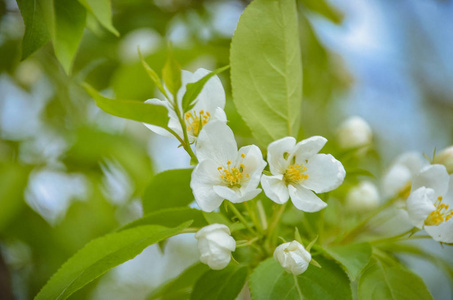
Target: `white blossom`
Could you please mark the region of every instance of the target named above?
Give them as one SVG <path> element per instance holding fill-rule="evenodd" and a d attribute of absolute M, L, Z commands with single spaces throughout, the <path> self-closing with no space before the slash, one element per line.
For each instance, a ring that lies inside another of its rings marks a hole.
<path fill-rule="evenodd" d="M 344 149 L 348 149 L 365 146 L 371 144 L 372 140 L 373 133 L 371 128 L 367 122 L 362 118 L 357 116 L 353 116 L 345 120 L 340 126 L 337 133 L 338 142 L 340 147 Z"/>
<path fill-rule="evenodd" d="M 200 261 L 208 265 L 211 269 L 218 270 L 225 268 L 229 263 L 231 259 L 231 252 L 235 250 L 236 246 L 235 240 L 231 237 L 231 233 L 228 227 L 222 224 L 211 224 L 200 229 L 195 235 L 195 237 L 198 241 L 198 248 L 201 254 Z"/>
<path fill-rule="evenodd" d="M 306 271 L 311 260 L 311 255 L 300 243 L 296 241 L 292 241 L 279 245 L 275 250 L 273 255 L 275 260 L 279 262 L 282 267 L 289 273 L 296 275 L 301 274 Z"/>
<path fill-rule="evenodd" d="M 219 207 L 224 199 L 226 199 L 234 203 L 238 203 L 250 200 L 257 196 L 261 191 L 258 187 L 261 175 L 266 163 L 263 159 L 261 151 L 257 146 L 253 145 L 243 147 L 238 150 L 234 135 L 231 129 L 224 123 L 220 121 L 210 121 L 203 129 L 198 137 L 196 148 L 196 153 L 199 163 L 192 173 L 190 185 L 197 203 L 200 208 L 205 211 L 210 212 Z"/>
<path fill-rule="evenodd" d="M 346 201 L 346 205 L 349 210 L 356 212 L 370 211 L 378 207 L 379 203 L 379 193 L 377 188 L 375 184 L 370 181 L 363 180 L 357 185 L 351 188 L 348 192 L 345 199 Z"/>
<path fill-rule="evenodd" d="M 286 203 L 290 197 L 295 207 L 306 212 L 315 212 L 324 208 L 327 204 L 320 199 L 313 191 L 317 193 L 327 192 L 337 188 L 343 181 L 346 173 L 343 165 L 330 154 L 317 154 L 328 140 L 320 136 L 314 136 L 296 144 L 296 140 L 292 137 L 286 137 L 271 143 L 268 147 L 268 159 L 271 175 L 263 175 L 261 181 L 262 186 L 267 197 L 279 204 Z"/>
<path fill-rule="evenodd" d="M 441 164 L 445 166 L 447 170 L 448 173 L 451 174 L 453 173 L 453 146 L 451 146 L 444 149 L 435 156 L 433 163 L 437 164 Z"/>
<path fill-rule="evenodd" d="M 389 169 L 384 175 L 382 181 L 382 190 L 385 198 L 390 198 L 399 195 L 401 198 L 406 199 L 410 193 L 413 177 L 420 172 L 421 169 L 429 163 L 422 157 L 422 155 L 416 152 L 406 152 L 396 158 Z"/>
<path fill-rule="evenodd" d="M 199 134 L 203 126 L 212 120 L 219 120 L 226 123 L 226 116 L 223 110 L 225 105 L 225 92 L 219 77 L 215 75 L 208 80 L 195 100 L 195 106 L 181 118 L 183 118 L 190 142 L 195 141 Z M 181 87 L 177 94 L 177 105 L 182 112 L 182 99 L 186 91 L 186 85 L 197 81 L 211 72 L 201 68 L 192 73 L 184 70 L 181 71 Z M 164 106 L 168 109 L 169 122 L 168 127 L 176 132 L 183 139 L 183 132 L 180 122 L 176 113 L 169 101 L 154 98 L 146 101 L 146 103 Z M 168 131 L 161 127 L 144 123 L 148 128 L 159 135 L 168 136 L 172 136 Z M 171 99 L 172 103 L 175 100 Z"/>
<path fill-rule="evenodd" d="M 436 164 L 424 167 L 414 178 L 412 186 L 412 191 L 407 201 L 407 208 L 409 217 L 412 225 L 425 230 L 436 241 L 447 243 L 453 243 L 453 211 L 450 207 L 453 203 L 453 175 L 448 175 L 445 166 Z"/>

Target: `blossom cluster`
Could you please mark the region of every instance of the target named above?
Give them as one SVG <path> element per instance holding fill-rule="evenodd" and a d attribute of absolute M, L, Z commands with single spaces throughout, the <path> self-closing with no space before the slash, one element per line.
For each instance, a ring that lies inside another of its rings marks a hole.
<path fill-rule="evenodd" d="M 233 131 L 227 124 L 227 118 L 224 111 L 225 93 L 218 76 L 211 76 L 195 100 L 191 111 L 183 111 L 182 101 L 188 83 L 194 83 L 210 72 L 201 68 L 194 73 L 182 71 L 182 85 L 175 99 L 151 99 L 146 102 L 167 107 L 169 119 L 168 127 L 181 138 L 191 143 L 198 162 L 192 173 L 190 184 L 196 202 L 201 211 L 210 212 L 219 209 L 224 200 L 234 204 L 253 200 L 263 192 L 267 198 L 282 206 L 290 199 L 295 208 L 310 213 L 322 210 L 328 205 L 317 194 L 332 191 L 343 183 L 346 172 L 341 162 L 331 155 L 319 153 L 328 140 L 321 136 L 313 136 L 298 142 L 293 136 L 283 137 L 270 143 L 267 148 L 267 162 L 258 146 L 250 145 L 238 148 Z M 450 207 L 453 203 L 453 179 L 452 170 L 453 152 L 451 146 L 438 154 L 431 165 L 418 153 L 408 153 L 401 155 L 383 177 L 382 197 L 401 207 L 401 221 L 411 228 L 423 229 L 436 241 L 453 244 L 453 211 Z M 216 270 L 224 268 L 231 262 L 231 252 L 236 250 L 236 242 L 227 226 L 223 224 L 212 224 L 199 230 L 195 236 L 197 240 L 202 262 Z M 372 142 L 372 132 L 370 126 L 361 117 L 352 117 L 339 126 L 337 133 L 338 146 L 345 151 L 352 151 L 359 156 L 365 154 Z M 305 271 L 312 259 L 310 254 L 298 240 L 284 243 L 275 248 L 274 257 L 286 271 L 298 275 Z M 345 205 L 353 214 L 377 209 L 381 196 L 375 184 L 370 181 L 362 181 L 350 189 L 345 198 Z M 158 134 L 169 135 L 167 131 L 157 126 L 144 124 Z"/>

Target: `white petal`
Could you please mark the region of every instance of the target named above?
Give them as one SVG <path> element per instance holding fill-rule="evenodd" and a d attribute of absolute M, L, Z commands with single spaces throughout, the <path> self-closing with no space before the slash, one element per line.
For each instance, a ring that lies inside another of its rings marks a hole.
<path fill-rule="evenodd" d="M 283 180 L 283 175 L 270 176 L 264 175 L 261 178 L 261 184 L 266 195 L 270 199 L 276 203 L 280 204 L 284 204 L 288 201 L 289 197 L 288 189 Z"/>
<path fill-rule="evenodd" d="M 307 171 L 305 172 L 309 177 L 301 183 L 303 187 L 314 191 L 320 193 L 327 192 L 337 188 L 343 181 L 346 173 L 343 165 L 330 154 L 316 154 L 310 158 L 306 165 Z"/>
<path fill-rule="evenodd" d="M 172 135 L 170 132 L 163 128 L 162 127 L 146 123 L 143 123 L 146 127 L 157 134 L 164 136 L 171 137 Z M 149 99 L 144 102 L 146 103 L 156 105 L 158 105 L 166 107 L 168 111 L 168 103 L 167 101 L 163 101 L 155 98 L 152 99 Z"/>
<path fill-rule="evenodd" d="M 421 187 L 411 193 L 408 198 L 406 203 L 409 216 L 411 223 L 418 228 L 422 228 L 425 220 L 431 212 L 435 210 L 434 202 L 436 201 L 437 197 L 434 190 L 430 188 Z"/>
<path fill-rule="evenodd" d="M 227 122 L 227 118 L 225 112 L 222 108 L 218 107 L 215 110 L 214 114 L 212 114 L 212 119 L 210 120 L 218 120 L 226 123 Z"/>
<path fill-rule="evenodd" d="M 192 172 L 190 185 L 193 191 L 194 196 L 196 201 L 198 205 L 203 211 L 210 212 L 219 207 L 224 199 L 216 194 L 213 188 L 214 186 L 219 184 L 222 182 L 217 169 L 217 164 L 210 160 L 206 160 L 200 162 L 195 168 L 193 172 Z"/>
<path fill-rule="evenodd" d="M 315 212 L 319 211 L 328 205 L 324 202 L 316 195 L 311 191 L 304 188 L 300 185 L 296 187 L 289 185 L 288 188 L 290 197 L 292 202 L 297 209 L 307 212 Z"/>
<path fill-rule="evenodd" d="M 217 195 L 232 202 L 233 203 L 241 203 L 252 199 L 256 197 L 261 191 L 261 189 L 253 189 L 244 191 L 244 193 L 239 189 L 233 189 L 226 186 L 221 185 L 218 185 L 214 186 L 214 191 L 215 191 Z"/>
<path fill-rule="evenodd" d="M 444 196 L 448 190 L 449 176 L 444 165 L 430 165 L 425 167 L 414 177 L 412 185 L 412 191 L 424 186 L 425 187 L 433 189 L 438 196 Z"/>
<path fill-rule="evenodd" d="M 435 241 L 446 243 L 453 243 L 453 218 L 451 218 L 451 219 L 437 226 L 425 226 L 424 228 L 427 233 L 431 236 L 432 236 Z"/>
<path fill-rule="evenodd" d="M 286 137 L 275 141 L 269 144 L 268 148 L 267 159 L 269 163 L 270 170 L 273 175 L 284 174 L 288 166 L 288 161 L 284 159 L 284 153 L 287 151 L 288 155 L 292 153 L 296 144 L 296 139 L 292 137 Z"/>
<path fill-rule="evenodd" d="M 206 124 L 200 132 L 196 146 L 196 155 L 199 161 L 202 161 L 206 159 L 211 159 L 218 163 L 218 166 L 225 166 L 228 160 L 234 161 L 237 154 L 237 145 L 232 130 L 224 123 L 220 121 L 211 121 Z"/>
<path fill-rule="evenodd" d="M 312 137 L 305 139 L 298 143 L 297 144 L 293 153 L 296 157 L 296 162 L 298 163 L 302 163 L 307 159 L 316 154 L 323 148 L 327 141 L 327 139 L 321 136 L 312 136 Z"/>
<path fill-rule="evenodd" d="M 213 232 L 220 231 L 224 232 L 229 235 L 231 235 L 231 233 L 230 228 L 223 224 L 214 223 L 214 224 L 209 225 L 202 228 L 195 234 L 195 238 L 198 239 L 206 237 L 206 235 Z"/>
<path fill-rule="evenodd" d="M 207 81 L 202 90 L 199 94 L 196 99 L 196 103 L 194 107 L 196 111 L 202 110 L 210 112 L 212 116 L 217 107 L 220 107 L 222 110 L 225 106 L 225 92 L 222 84 L 218 76 L 215 75 Z M 211 72 L 207 70 L 201 68 L 194 72 L 194 77 L 197 78 L 194 82 L 202 78 Z"/>
<path fill-rule="evenodd" d="M 233 189 L 223 185 L 215 185 L 213 188 L 214 191 L 218 196 L 228 200 L 234 203 L 239 203 L 241 199 L 241 196 L 239 190 L 233 190 Z"/>
<path fill-rule="evenodd" d="M 412 178 L 412 174 L 410 170 L 407 166 L 400 164 L 394 164 L 391 168 L 384 176 L 382 182 L 382 186 L 385 197 L 387 198 L 395 196 L 400 192 L 410 183 Z"/>
<path fill-rule="evenodd" d="M 423 167 L 428 165 L 428 163 L 426 160 L 420 153 L 416 152 L 406 152 L 401 155 L 396 159 L 394 164 L 403 165 L 407 167 L 413 176 L 415 176 Z"/>
<path fill-rule="evenodd" d="M 239 149 L 238 154 L 236 160 L 236 167 L 238 168 L 241 161 L 244 165 L 243 175 L 249 174 L 249 180 L 242 186 L 248 189 L 256 189 L 259 184 L 262 172 L 267 163 L 263 159 L 261 151 L 256 145 L 249 145 L 251 146 L 246 146 Z M 240 154 L 245 153 L 245 157 L 243 160 Z"/>

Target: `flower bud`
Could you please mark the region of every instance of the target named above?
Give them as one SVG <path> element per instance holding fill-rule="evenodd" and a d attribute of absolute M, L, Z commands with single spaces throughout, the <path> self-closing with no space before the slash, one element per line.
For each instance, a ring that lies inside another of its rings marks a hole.
<path fill-rule="evenodd" d="M 379 206 L 379 193 L 377 188 L 375 184 L 369 181 L 363 181 L 350 189 L 346 196 L 346 205 L 350 211 L 359 212 L 369 211 Z"/>
<path fill-rule="evenodd" d="M 279 245 L 275 250 L 273 255 L 275 260 L 277 260 L 286 271 L 295 275 L 299 275 L 306 271 L 311 260 L 311 256 L 309 252 L 305 250 L 305 249 L 300 243 L 296 241 L 292 241 Z"/>
<path fill-rule="evenodd" d="M 446 148 L 436 155 L 433 161 L 434 164 L 441 164 L 445 166 L 447 170 L 448 173 L 451 174 L 453 173 L 453 146 L 451 146 Z"/>
<path fill-rule="evenodd" d="M 365 146 L 371 143 L 373 134 L 371 129 L 368 123 L 362 118 L 357 116 L 353 116 L 344 121 L 340 126 L 337 133 L 338 142 L 340 147 L 344 149 L 349 149 L 358 147 Z"/>
<path fill-rule="evenodd" d="M 212 224 L 204 227 L 195 234 L 195 237 L 198 241 L 198 248 L 201 254 L 200 261 L 208 265 L 211 269 L 218 270 L 225 268 L 229 263 L 231 259 L 231 251 L 234 251 L 236 247 L 236 242 L 231 236 L 230 230 L 226 225 L 220 224 Z"/>

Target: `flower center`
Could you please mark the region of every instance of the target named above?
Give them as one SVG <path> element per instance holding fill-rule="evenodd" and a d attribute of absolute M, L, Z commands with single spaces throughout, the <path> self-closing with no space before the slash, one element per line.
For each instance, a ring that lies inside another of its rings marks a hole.
<path fill-rule="evenodd" d="M 453 209 L 449 209 L 449 205 L 442 203 L 442 198 L 440 195 L 437 199 L 436 203 L 433 205 L 437 208 L 429 214 L 425 221 L 425 225 L 430 226 L 437 226 L 446 221 L 447 221 L 453 217 Z"/>
<path fill-rule="evenodd" d="M 229 159 L 227 162 L 227 167 L 220 166 L 217 168 L 220 174 L 220 178 L 222 179 L 225 184 L 231 188 L 236 187 L 240 188 L 244 177 L 248 180 L 249 176 L 248 172 L 244 174 L 244 169 L 245 167 L 242 162 L 245 157 L 245 153 L 242 153 L 241 156 L 242 158 L 238 168 L 236 167 L 231 167 L 231 162 Z"/>
<path fill-rule="evenodd" d="M 202 110 L 199 111 L 199 115 L 194 109 L 193 114 L 192 112 L 188 112 L 185 114 L 185 118 L 187 127 L 187 131 L 191 134 L 196 137 L 198 136 L 203 126 L 209 121 L 211 116 L 209 112 L 205 112 Z"/>
<path fill-rule="evenodd" d="M 293 164 L 289 165 L 284 174 L 284 179 L 286 184 L 297 183 L 303 180 L 304 180 L 308 179 L 309 175 L 307 174 L 302 174 L 308 169 L 302 164 Z"/>

